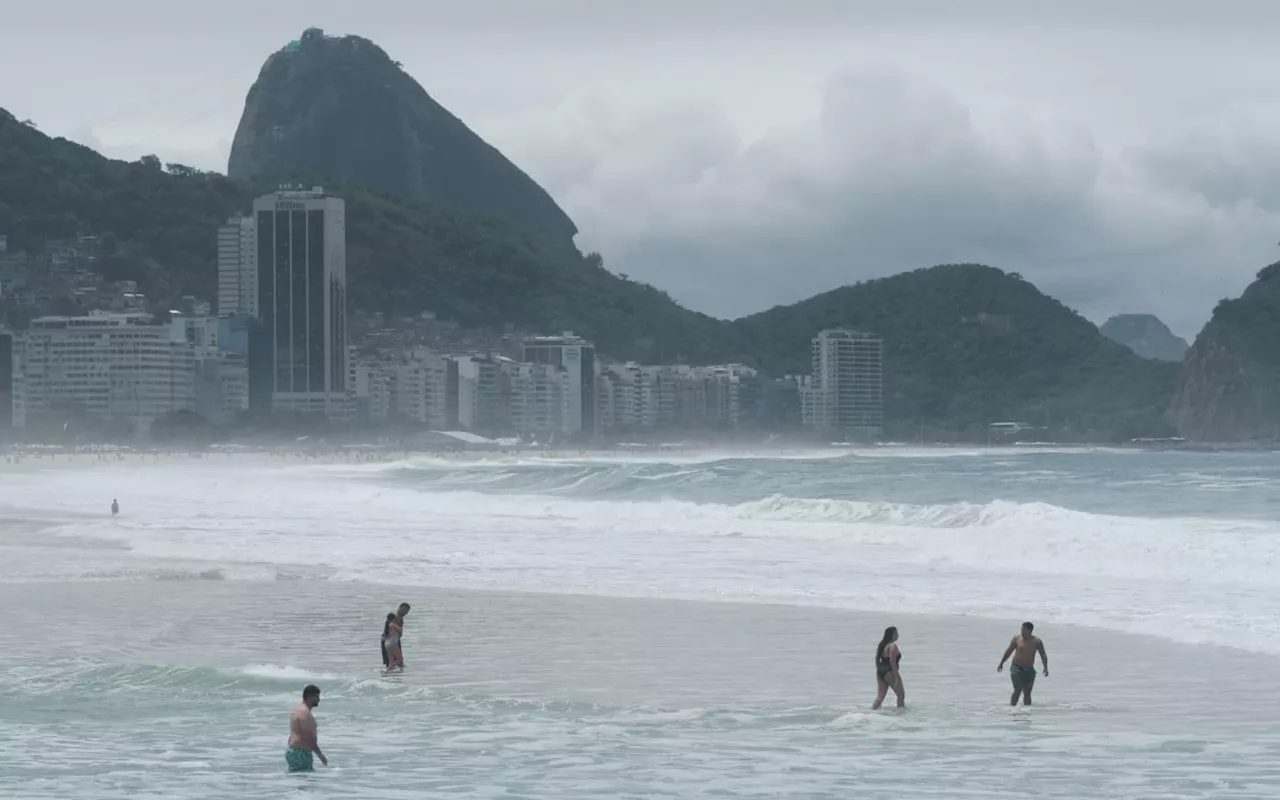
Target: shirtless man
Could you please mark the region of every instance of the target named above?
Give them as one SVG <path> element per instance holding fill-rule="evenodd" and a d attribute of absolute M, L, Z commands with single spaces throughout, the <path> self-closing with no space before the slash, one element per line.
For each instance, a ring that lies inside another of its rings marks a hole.
<path fill-rule="evenodd" d="M 320 689 L 314 685 L 308 685 L 303 689 L 302 702 L 292 713 L 290 719 L 290 735 L 285 758 L 289 772 L 314 772 L 313 754 L 319 757 L 322 764 L 327 766 L 327 761 L 318 744 L 317 724 L 312 711 L 320 702 Z"/>
<path fill-rule="evenodd" d="M 1030 622 L 1024 622 L 1021 627 L 1021 633 L 1012 639 L 998 666 L 997 671 L 1001 672 L 1006 661 L 1012 656 L 1011 676 L 1013 687 L 1010 705 L 1015 707 L 1021 694 L 1024 705 L 1031 705 L 1031 694 L 1036 677 L 1035 664 L 1035 655 L 1039 653 L 1043 667 L 1043 676 L 1048 677 L 1047 655 L 1042 640 L 1033 635 L 1034 625 Z"/>

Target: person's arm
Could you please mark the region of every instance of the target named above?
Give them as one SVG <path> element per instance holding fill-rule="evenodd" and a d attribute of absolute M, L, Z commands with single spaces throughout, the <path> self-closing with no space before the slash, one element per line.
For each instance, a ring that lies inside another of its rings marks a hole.
<path fill-rule="evenodd" d="M 1016 639 L 1012 639 L 1002 657 L 997 668 L 997 672 L 1002 672 L 1005 663 L 1014 652 L 1016 648 Z"/>
<path fill-rule="evenodd" d="M 1037 649 L 1041 658 L 1043 669 L 1043 674 L 1046 678 L 1048 675 L 1048 663 L 1047 654 L 1042 640 L 1037 640 Z"/>
<path fill-rule="evenodd" d="M 886 649 L 886 654 L 890 668 L 888 676 L 890 685 L 896 683 L 899 678 L 899 651 L 896 644 L 890 644 Z"/>
<path fill-rule="evenodd" d="M 323 766 L 327 766 L 327 758 L 323 753 L 318 743 L 318 727 L 313 717 L 310 722 L 312 750 L 319 758 Z"/>

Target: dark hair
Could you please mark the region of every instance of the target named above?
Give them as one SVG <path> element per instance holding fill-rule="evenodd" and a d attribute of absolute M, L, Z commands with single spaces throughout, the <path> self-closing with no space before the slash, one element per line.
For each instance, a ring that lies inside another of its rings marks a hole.
<path fill-rule="evenodd" d="M 883 653 L 885 648 L 896 636 L 898 632 L 895 626 L 891 626 L 885 629 L 884 634 L 877 647 L 876 654 L 877 661 L 883 658 Z"/>
<path fill-rule="evenodd" d="M 304 700 L 310 697 L 316 697 L 318 698 L 321 692 L 320 688 L 313 684 L 309 684 L 304 689 L 302 695 Z"/>
<path fill-rule="evenodd" d="M 406 611 L 411 610 L 411 608 L 410 604 L 406 602 L 401 602 L 398 608 L 402 608 L 406 610 Z"/>
<path fill-rule="evenodd" d="M 383 635 L 388 635 L 390 623 L 396 619 L 396 614 L 393 612 L 389 612 L 384 622 L 384 626 Z"/>
<path fill-rule="evenodd" d="M 1034 624 L 1028 621 L 1022 624 L 1022 628 L 1030 632 L 1034 630 Z"/>

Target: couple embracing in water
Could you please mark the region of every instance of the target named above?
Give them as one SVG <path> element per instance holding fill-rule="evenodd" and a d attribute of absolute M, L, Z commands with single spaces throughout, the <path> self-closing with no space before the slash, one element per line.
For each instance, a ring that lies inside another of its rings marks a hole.
<path fill-rule="evenodd" d="M 1012 654 L 1013 660 L 1010 673 L 1014 689 L 1010 704 L 1016 706 L 1020 695 L 1025 705 L 1031 705 L 1031 694 L 1036 677 L 1035 662 L 1036 653 L 1040 655 L 1044 676 L 1048 676 L 1047 654 L 1041 639 L 1033 634 L 1034 626 L 1032 622 L 1023 622 L 1020 634 L 1012 639 L 997 667 L 997 672 L 1001 672 Z M 891 689 L 897 697 L 897 707 L 905 707 L 905 690 L 899 669 L 902 653 L 897 643 L 898 631 L 893 625 L 886 629 L 876 650 L 875 661 L 878 691 L 872 709 L 879 709 Z"/>
<path fill-rule="evenodd" d="M 401 644 L 405 618 L 411 609 L 409 603 L 401 603 L 395 612 L 389 612 L 385 620 L 381 640 L 381 647 L 382 659 L 385 671 L 389 672 L 393 670 L 404 671 L 404 662 Z"/>

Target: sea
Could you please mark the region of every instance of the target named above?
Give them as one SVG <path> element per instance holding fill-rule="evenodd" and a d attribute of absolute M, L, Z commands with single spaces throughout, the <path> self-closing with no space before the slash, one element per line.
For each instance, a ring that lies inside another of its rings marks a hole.
<path fill-rule="evenodd" d="M 1274 798 L 1280 795 L 1280 454 L 1160 452 L 1098 449 L 882 449 L 571 456 L 410 457 L 395 461 L 239 454 L 28 457 L 0 462 L 0 798 L 85 798 L 379 798 Z M 1034 621 L 1050 660 L 1029 707 L 1010 707 L 1011 682 L 995 667 L 1021 621 Z M 307 683 L 320 685 L 319 736 L 330 763 L 310 775 L 285 774 L 289 714 Z M 874 649 L 886 625 L 899 628 L 906 707 L 874 710 Z M 412 603 L 404 634 L 405 674 L 383 676 L 378 644 L 383 617 L 401 601 Z"/>

